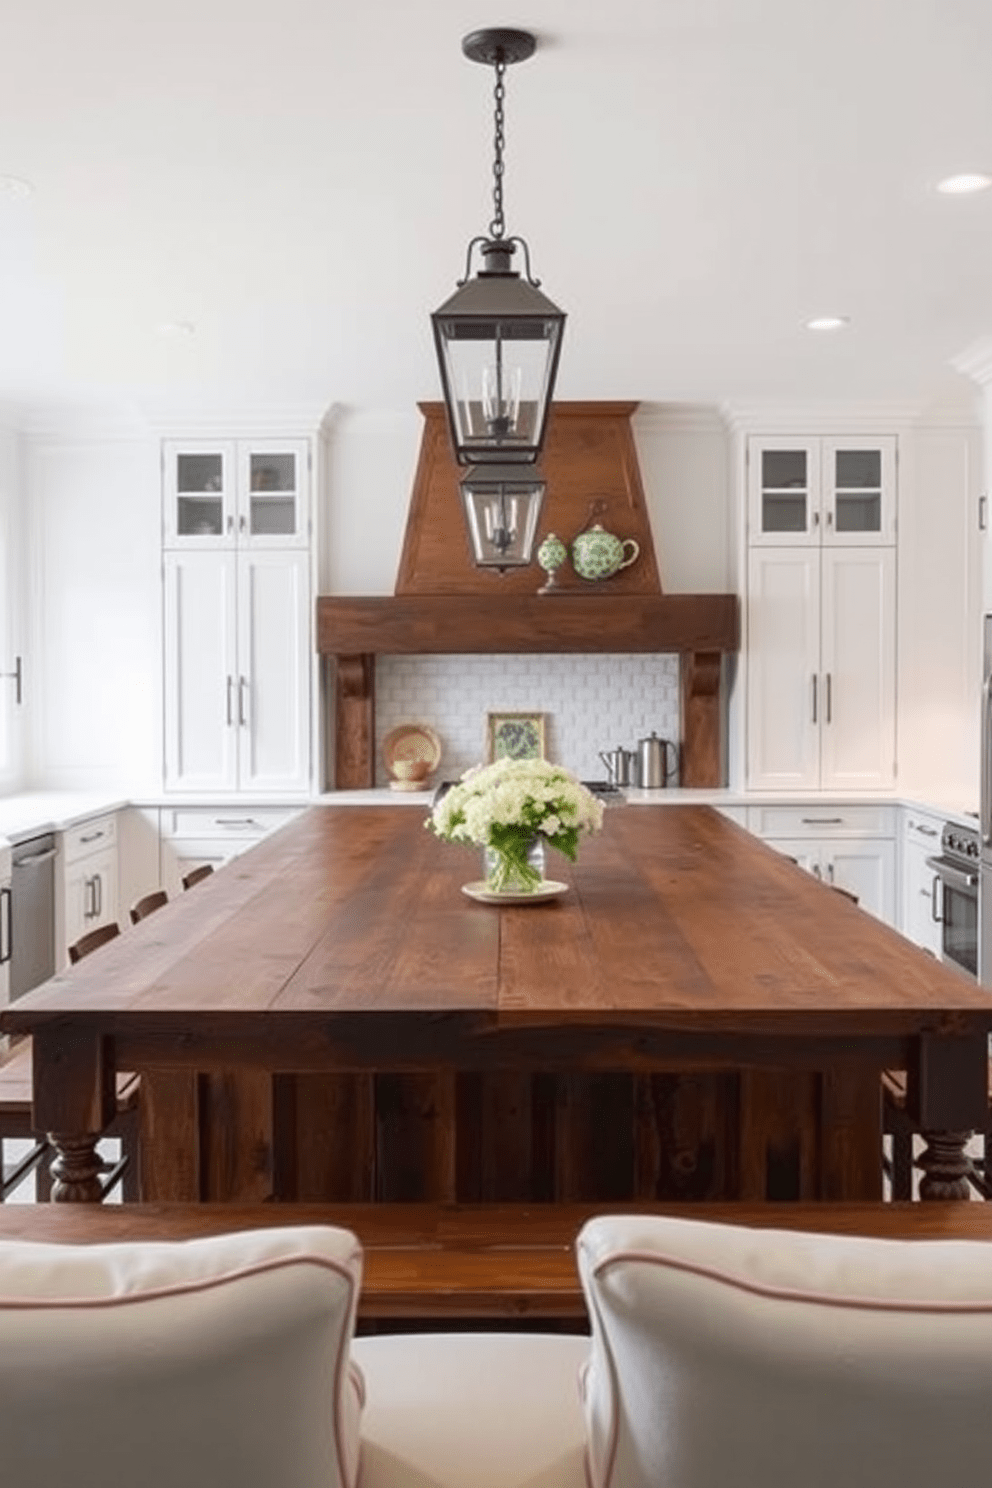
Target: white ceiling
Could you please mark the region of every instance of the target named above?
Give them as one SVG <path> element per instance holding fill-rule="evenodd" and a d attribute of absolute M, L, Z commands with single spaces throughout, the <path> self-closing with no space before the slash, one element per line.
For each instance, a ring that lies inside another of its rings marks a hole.
<path fill-rule="evenodd" d="M 544 289 L 569 312 L 558 396 L 669 401 L 927 399 L 950 387 L 949 359 L 992 330 L 992 191 L 970 199 L 938 196 L 934 182 L 953 171 L 992 169 L 992 7 L 987 0 L 534 0 L 524 9 L 434 0 L 4 0 L 0 30 L 0 171 L 34 183 L 30 199 L 0 198 L 0 398 L 19 406 L 119 398 L 153 409 L 171 405 L 405 409 L 439 393 L 427 315 L 455 287 L 468 237 L 486 230 L 491 214 L 492 73 L 462 58 L 460 37 L 481 25 L 519 25 L 538 33 L 538 55 L 508 74 L 507 230 L 527 236 Z M 852 317 L 846 332 L 812 336 L 802 321 L 828 311 Z M 195 336 L 163 337 L 162 322 L 193 322 Z"/>

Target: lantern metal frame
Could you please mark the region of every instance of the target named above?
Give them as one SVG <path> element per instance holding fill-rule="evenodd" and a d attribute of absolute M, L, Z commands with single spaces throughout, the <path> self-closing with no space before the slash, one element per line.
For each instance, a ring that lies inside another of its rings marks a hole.
<path fill-rule="evenodd" d="M 476 566 L 495 570 L 500 573 L 529 565 L 544 499 L 546 481 L 538 465 L 532 462 L 528 466 L 517 463 L 479 465 L 468 470 L 459 485 L 472 552 Z"/>
<path fill-rule="evenodd" d="M 496 73 L 493 186 L 494 216 L 487 235 L 473 237 L 467 247 L 465 277 L 457 281 L 457 289 L 431 317 L 451 444 L 458 464 L 476 467 L 485 463 L 526 465 L 536 461 L 543 447 L 558 368 L 565 313 L 546 296 L 531 271 L 529 247 L 523 237 L 506 236 L 503 210 L 504 78 L 506 67 L 533 55 L 538 43 L 532 34 L 500 27 L 470 33 L 461 44 L 468 59 L 494 67 Z M 458 347 L 473 342 L 493 347 L 488 394 L 454 386 L 454 363 Z M 505 365 L 506 348 L 521 350 L 525 344 L 538 348 L 535 384 L 522 404 L 515 401 L 512 370 Z M 518 248 L 523 251 L 524 277 L 513 266 L 512 259 Z M 483 264 L 472 278 L 473 255 L 478 248 Z"/>

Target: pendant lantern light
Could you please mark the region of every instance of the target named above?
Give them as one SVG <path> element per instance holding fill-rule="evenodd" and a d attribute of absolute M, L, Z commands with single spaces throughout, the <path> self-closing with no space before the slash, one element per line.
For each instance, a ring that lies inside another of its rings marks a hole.
<path fill-rule="evenodd" d="M 454 292 L 431 317 L 451 444 L 458 464 L 474 467 L 461 486 L 476 564 L 502 569 L 529 563 L 545 481 L 533 468 L 543 447 L 558 365 L 565 315 L 543 292 L 531 273 L 529 249 L 525 239 L 506 236 L 503 211 L 504 79 L 507 66 L 532 56 L 537 41 L 530 33 L 502 28 L 474 32 L 464 38 L 461 49 L 470 60 L 494 67 L 495 87 L 493 190 L 494 214 L 487 236 L 474 237 L 468 245 L 465 275 Z M 512 262 L 519 249 L 523 257 L 523 278 Z M 480 266 L 471 277 L 477 249 Z M 517 513 L 510 525 L 502 518 Z"/>

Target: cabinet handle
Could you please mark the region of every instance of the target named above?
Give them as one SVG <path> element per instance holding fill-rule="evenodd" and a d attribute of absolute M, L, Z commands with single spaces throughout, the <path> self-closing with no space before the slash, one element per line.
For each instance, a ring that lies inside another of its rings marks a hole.
<path fill-rule="evenodd" d="M 98 874 L 94 876 L 94 917 L 99 918 L 102 913 L 102 876 Z"/>
<path fill-rule="evenodd" d="M 816 674 L 812 675 L 812 722 L 815 726 L 817 720 L 818 679 Z"/>
<path fill-rule="evenodd" d="M 822 881 L 822 871 L 819 862 L 813 865 L 811 871 L 813 876 Z"/>
<path fill-rule="evenodd" d="M 255 819 L 249 816 L 242 818 L 214 818 L 215 825 L 225 826 L 250 827 L 256 827 L 259 825 Z"/>
<path fill-rule="evenodd" d="M 812 526 L 816 528 L 819 524 L 819 511 L 813 511 L 812 516 Z"/>
<path fill-rule="evenodd" d="M 80 841 L 81 845 L 96 841 L 105 835 L 104 830 L 101 829 L 95 832 L 81 836 Z"/>
<path fill-rule="evenodd" d="M 910 821 L 908 825 L 923 835 L 931 837 L 936 837 L 938 833 L 936 828 L 921 823 L 917 823 Z"/>
<path fill-rule="evenodd" d="M 227 532 L 233 535 L 234 527 L 234 520 L 233 515 L 228 515 L 226 523 Z"/>
<path fill-rule="evenodd" d="M 19 707 L 22 702 L 22 657 L 16 655 L 14 669 L 8 672 L 0 672 L 0 678 L 9 679 L 15 681 L 15 702 Z"/>
<path fill-rule="evenodd" d="M 94 917 L 95 911 L 95 899 L 94 878 L 85 878 L 84 883 L 84 921 Z"/>
<path fill-rule="evenodd" d="M 941 881 L 936 874 L 933 878 L 931 888 L 931 910 L 932 920 L 938 923 L 942 922 L 942 905 L 939 911 L 937 901 L 937 896 L 938 890 L 941 886 Z"/>
<path fill-rule="evenodd" d="M 826 675 L 826 723 L 830 724 L 832 720 L 832 678 L 829 672 Z"/>
<path fill-rule="evenodd" d="M 239 724 L 243 726 L 247 725 L 247 719 L 246 696 L 248 685 L 247 679 L 243 676 L 239 677 L 238 698 Z"/>
<path fill-rule="evenodd" d="M 979 498 L 978 507 L 978 524 L 979 530 L 983 532 L 987 530 L 988 497 L 987 493 L 982 493 Z"/>
<path fill-rule="evenodd" d="M 843 825 L 844 817 L 836 816 L 838 817 L 820 818 L 801 818 L 801 824 L 806 825 Z"/>
<path fill-rule="evenodd" d="M 241 515 L 239 519 L 239 530 L 241 533 L 245 533 L 247 529 L 247 525 L 245 516 Z"/>
<path fill-rule="evenodd" d="M 228 727 L 233 724 L 233 704 L 232 700 L 233 686 L 233 677 L 229 674 L 226 679 L 226 719 Z"/>
<path fill-rule="evenodd" d="M 4 886 L 0 888 L 0 965 L 10 961 L 12 954 L 12 895 L 10 887 Z"/>

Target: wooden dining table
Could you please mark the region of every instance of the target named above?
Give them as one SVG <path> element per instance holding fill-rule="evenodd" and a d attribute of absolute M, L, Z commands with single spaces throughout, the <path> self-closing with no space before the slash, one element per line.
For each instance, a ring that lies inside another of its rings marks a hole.
<path fill-rule="evenodd" d="M 985 1126 L 992 994 L 931 957 L 706 805 L 609 807 L 601 834 L 582 840 L 577 864 L 549 852 L 547 872 L 566 890 L 547 902 L 506 906 L 474 902 L 461 888 L 481 875 L 480 853 L 437 840 L 418 807 L 316 805 L 210 879 L 3 1011 L 0 1028 L 34 1037 L 34 1126 L 48 1133 L 56 1152 L 54 1198 L 64 1202 L 97 1201 L 101 1190 L 95 1143 L 112 1115 L 116 1071 L 241 1072 L 284 1080 L 326 1079 L 442 1082 L 560 1080 L 589 1095 L 599 1078 L 632 1081 L 633 1134 L 612 1149 L 630 1154 L 631 1195 L 665 1196 L 658 1173 L 692 1169 L 692 1150 L 716 1151 L 724 1198 L 774 1197 L 775 1163 L 789 1153 L 800 1176 L 793 1198 L 881 1198 L 881 1072 L 907 1071 L 907 1109 L 924 1137 L 922 1197 L 967 1197 L 968 1137 Z M 471 1122 L 455 1097 L 441 1167 L 456 1199 L 460 1173 L 478 1176 L 499 1164 L 481 1149 L 506 1137 L 497 1098 L 489 1128 Z M 719 1091 L 716 1142 L 693 1144 L 670 1118 L 681 1081 Z M 588 1151 L 617 1135 L 613 1123 L 584 1114 Z M 600 1197 L 567 1186 L 568 1158 L 551 1161 L 562 1183 L 545 1197 Z M 354 1135 L 331 1122 L 320 1138 L 328 1152 Z M 385 1117 L 361 1160 L 374 1166 L 388 1121 Z"/>

